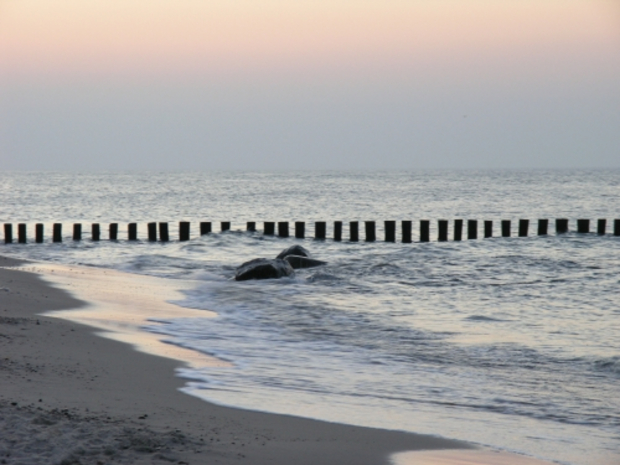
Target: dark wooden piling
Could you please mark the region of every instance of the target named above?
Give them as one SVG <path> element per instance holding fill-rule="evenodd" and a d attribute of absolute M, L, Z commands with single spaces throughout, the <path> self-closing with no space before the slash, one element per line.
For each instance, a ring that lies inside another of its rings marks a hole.
<path fill-rule="evenodd" d="M 129 223 L 128 226 L 128 240 L 131 241 L 136 241 L 137 239 L 137 223 Z"/>
<path fill-rule="evenodd" d="M 374 242 L 376 239 L 376 225 L 375 221 L 365 221 L 365 241 L 368 242 Z"/>
<path fill-rule="evenodd" d="M 153 242 L 157 241 L 157 223 L 155 222 L 149 222 L 147 225 L 148 237 L 148 241 Z"/>
<path fill-rule="evenodd" d="M 411 243 L 412 241 L 412 221 L 410 220 L 403 220 L 401 224 L 401 228 L 402 242 L 405 243 Z"/>
<path fill-rule="evenodd" d="M 349 225 L 350 229 L 350 241 L 353 242 L 358 242 L 359 240 L 359 222 L 357 221 L 353 221 L 352 223 L 351 221 Z"/>
<path fill-rule="evenodd" d="M 109 240 L 111 240 L 116 241 L 118 238 L 118 223 L 110 223 L 109 226 Z"/>
<path fill-rule="evenodd" d="M 190 222 L 185 221 L 181 221 L 180 223 L 179 221 L 179 240 L 182 241 L 189 241 L 190 237 Z"/>
<path fill-rule="evenodd" d="M 256 230 L 256 222 L 247 222 L 246 225 L 246 231 L 251 232 L 255 232 Z"/>
<path fill-rule="evenodd" d="M 44 241 L 44 225 L 41 223 L 37 223 L 35 226 L 35 242 L 38 243 L 43 243 Z"/>
<path fill-rule="evenodd" d="M 81 241 L 82 237 L 82 226 L 80 223 L 77 223 L 73 224 L 73 240 L 76 241 Z"/>
<path fill-rule="evenodd" d="M 305 238 L 305 222 L 298 221 L 296 222 L 295 223 L 295 236 L 297 239 L 301 239 Z"/>
<path fill-rule="evenodd" d="M 478 222 L 477 220 L 473 220 L 469 219 L 467 224 L 468 228 L 468 239 L 471 240 L 476 240 L 478 237 Z"/>
<path fill-rule="evenodd" d="M 159 237 L 161 242 L 168 242 L 169 240 L 169 226 L 167 222 L 160 222 L 159 225 Z"/>
<path fill-rule="evenodd" d="M 275 222 L 264 222 L 264 235 L 275 235 Z"/>
<path fill-rule="evenodd" d="M 100 241 L 101 232 L 100 225 L 99 223 L 93 223 L 91 226 L 91 240 L 94 241 Z"/>
<path fill-rule="evenodd" d="M 590 220 L 588 219 L 578 219 L 577 222 L 577 232 L 580 233 L 589 233 L 590 231 Z"/>
<path fill-rule="evenodd" d="M 568 219 L 562 218 L 558 219 L 556 219 L 556 234 L 563 234 L 568 232 L 569 228 Z"/>
<path fill-rule="evenodd" d="M 385 220 L 385 242 L 396 242 L 396 221 Z M 401 223 L 403 244 L 412 242 L 412 221 L 404 219 Z M 376 221 L 364 221 L 366 242 L 376 241 Z M 448 240 L 449 220 L 438 220 L 438 241 L 443 242 Z M 428 242 L 430 238 L 430 220 L 420 220 L 420 242 Z M 190 222 L 182 221 L 179 224 L 179 241 L 190 241 Z M 467 220 L 467 239 L 478 239 L 478 220 Z M 569 219 L 558 217 L 555 221 L 556 235 L 569 232 Z M 581 218 L 576 221 L 576 233 L 591 233 L 590 220 Z M 27 223 L 18 223 L 17 228 L 17 243 L 27 243 Z M 454 219 L 454 241 L 463 240 L 463 219 Z M 520 219 L 518 225 L 518 237 L 528 237 L 530 219 Z M 349 225 L 351 243 L 359 241 L 359 221 L 352 221 Z M 326 239 L 326 222 L 315 222 L 315 239 Z M 53 223 L 52 242 L 62 242 L 62 223 Z M 4 223 L 4 243 L 13 243 L 13 223 Z M 538 219 L 537 235 L 548 235 L 549 219 Z M 149 241 L 157 241 L 158 223 L 152 222 L 147 224 Z M 159 226 L 159 237 L 162 242 L 169 242 L 168 223 L 162 222 Z M 36 223 L 35 228 L 35 242 L 44 243 L 44 223 Z M 277 222 L 278 237 L 289 237 L 289 222 Z M 305 221 L 295 221 L 295 237 L 301 239 L 305 238 Z M 511 220 L 501 220 L 501 237 L 511 237 Z M 343 221 L 334 221 L 334 241 L 342 241 Z M 607 232 L 607 219 L 602 218 L 597 220 L 596 234 L 604 236 Z M 73 241 L 82 241 L 82 223 L 73 223 Z M 99 223 L 92 223 L 91 236 L 93 241 L 99 241 L 101 237 L 101 227 Z M 128 223 L 128 240 L 133 241 L 137 240 L 137 223 Z M 118 223 L 109 223 L 109 240 L 118 240 Z M 484 223 L 484 238 L 493 237 L 493 221 L 487 220 Z M 265 222 L 264 235 L 275 235 L 275 222 Z M 211 222 L 200 222 L 200 235 L 211 233 Z M 620 237 L 620 219 L 613 219 L 613 234 Z M 247 222 L 247 231 L 256 231 L 256 222 Z M 230 230 L 231 222 L 221 222 L 221 231 Z"/>
<path fill-rule="evenodd" d="M 485 238 L 489 238 L 493 237 L 493 221 L 491 220 L 485 220 L 484 223 L 484 236 Z"/>
<path fill-rule="evenodd" d="M 511 221 L 509 220 L 501 220 L 502 237 L 510 237 L 511 235 Z"/>
<path fill-rule="evenodd" d="M 285 238 L 289 237 L 289 223 L 287 222 L 278 222 L 278 236 L 281 237 Z"/>
<path fill-rule="evenodd" d="M 342 221 L 335 221 L 334 224 L 334 241 L 341 241 L 342 239 L 342 228 L 343 224 Z"/>
<path fill-rule="evenodd" d="M 448 240 L 448 220 L 438 220 L 438 241 L 443 242 Z"/>
<path fill-rule="evenodd" d="M 4 223 L 4 236 L 5 244 L 9 244 L 13 242 L 13 235 L 12 224 L 8 223 Z"/>
<path fill-rule="evenodd" d="M 430 221 L 428 220 L 420 220 L 420 242 L 429 242 L 430 240 Z"/>
<path fill-rule="evenodd" d="M 385 241 L 388 242 L 395 242 L 396 240 L 396 221 L 394 221 L 388 220 L 384 222 L 385 234 Z"/>
<path fill-rule="evenodd" d="M 463 220 L 461 219 L 455 219 L 454 222 L 453 240 L 456 241 L 460 241 L 462 240 Z"/>
<path fill-rule="evenodd" d="M 24 223 L 19 223 L 18 226 L 18 243 L 25 244 L 27 243 L 27 235 L 26 224 Z"/>
<path fill-rule="evenodd" d="M 53 242 L 58 243 L 62 242 L 62 224 L 60 223 L 54 223 L 53 226 Z"/>
<path fill-rule="evenodd" d="M 537 232 L 539 236 L 546 235 L 548 234 L 548 228 L 549 220 L 547 219 L 539 219 L 538 222 L 538 232 Z"/>
<path fill-rule="evenodd" d="M 212 223 L 210 222 L 200 222 L 200 236 L 210 234 L 212 231 Z"/>

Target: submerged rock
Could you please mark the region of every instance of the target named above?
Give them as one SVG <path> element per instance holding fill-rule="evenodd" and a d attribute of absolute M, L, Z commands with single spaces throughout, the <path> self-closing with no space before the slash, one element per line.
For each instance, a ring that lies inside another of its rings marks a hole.
<path fill-rule="evenodd" d="M 326 264 L 326 262 L 306 257 L 307 256 L 288 255 L 283 259 L 287 262 L 295 269 L 308 268 L 324 265 Z"/>
<path fill-rule="evenodd" d="M 288 256 L 292 255 L 304 257 L 309 257 L 311 256 L 310 252 L 303 247 L 299 245 L 294 245 L 282 251 L 276 258 L 279 259 L 283 259 Z"/>
<path fill-rule="evenodd" d="M 235 281 L 240 281 L 256 279 L 274 279 L 294 275 L 294 271 L 292 267 L 287 261 L 280 259 L 275 259 L 257 258 L 244 263 L 236 269 Z"/>

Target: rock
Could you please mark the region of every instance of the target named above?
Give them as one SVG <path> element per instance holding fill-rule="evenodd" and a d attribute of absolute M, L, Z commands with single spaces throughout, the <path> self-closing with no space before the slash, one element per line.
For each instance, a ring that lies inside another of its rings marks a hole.
<path fill-rule="evenodd" d="M 305 248 L 299 245 L 294 245 L 282 251 L 276 258 L 279 259 L 283 259 L 287 256 L 292 255 L 304 257 L 309 257 L 312 255 Z"/>
<path fill-rule="evenodd" d="M 279 259 L 275 259 L 257 258 L 244 263 L 236 269 L 235 281 L 241 281 L 255 279 L 274 279 L 294 275 L 294 271 L 290 264 L 287 261 Z"/>
<path fill-rule="evenodd" d="M 288 255 L 283 259 L 291 265 L 291 267 L 295 269 L 308 268 L 324 265 L 326 264 L 326 262 L 310 258 L 304 256 L 292 255 Z"/>

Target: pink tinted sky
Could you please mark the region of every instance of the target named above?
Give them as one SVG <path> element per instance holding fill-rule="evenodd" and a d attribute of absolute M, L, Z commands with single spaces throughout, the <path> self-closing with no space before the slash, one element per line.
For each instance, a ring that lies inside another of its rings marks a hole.
<path fill-rule="evenodd" d="M 198 72 L 221 74 L 245 72 L 277 73 L 288 70 L 323 72 L 335 67 L 371 67 L 376 64 L 398 69 L 422 62 L 426 68 L 443 70 L 446 63 L 460 57 L 475 61 L 492 58 L 544 56 L 570 56 L 573 62 L 592 54 L 608 55 L 620 51 L 620 4 L 614 0 L 391 0 L 266 0 L 258 2 L 247 0 L 71 0 L 4 0 L 0 5 L 0 60 L 4 72 L 17 76 L 141 75 L 154 73 L 191 74 Z"/>
<path fill-rule="evenodd" d="M 620 3 L 616 0 L 59 0 L 0 0 L 0 96 L 6 103 L 0 111 L 6 142 L 0 142 L 0 156 L 17 155 L 40 164 L 44 152 L 75 154 L 89 149 L 89 140 L 108 141 L 103 150 L 113 153 L 152 153 L 154 146 L 140 140 L 158 139 L 157 148 L 165 145 L 186 154 L 186 167 L 219 168 L 248 166 L 242 153 L 254 153 L 264 166 L 307 167 L 302 158 L 312 156 L 325 162 L 325 168 L 351 165 L 345 159 L 357 155 L 361 167 L 374 168 L 369 147 L 383 147 L 395 156 L 387 168 L 408 168 L 407 155 L 415 150 L 436 151 L 442 167 L 531 166 L 535 156 L 517 163 L 518 154 L 555 151 L 555 159 L 539 166 L 561 165 L 559 153 L 572 147 L 571 167 L 582 151 L 592 147 L 606 154 L 598 164 L 607 166 L 618 148 L 616 103 L 620 102 Z M 491 152 L 503 143 L 485 132 L 485 124 L 499 122 L 512 146 L 495 166 Z M 477 127 L 455 130 L 452 116 L 478 113 Z M 119 138 L 119 115 L 135 115 L 122 124 L 139 127 L 135 141 L 126 135 Z M 165 121 L 171 104 L 192 123 L 183 128 Z M 196 119 L 202 118 L 220 137 L 207 140 L 196 135 Z M 295 137 L 262 139 L 284 125 Z M 272 127 L 247 115 L 257 109 L 272 118 Z M 247 145 L 225 138 L 241 128 L 247 136 Z M 535 137 L 526 132 L 528 116 L 533 127 L 549 126 Z M 69 137 L 78 126 L 86 136 L 78 143 Z M 294 155 L 300 141 L 308 142 L 296 165 Z M 44 115 L 54 115 L 54 134 Z M 222 115 L 216 123 L 208 118 L 215 110 Z M 429 112 L 423 119 L 416 102 Z M 280 159 L 270 160 L 268 153 L 281 153 Z M 488 155 L 469 159 L 475 151 Z M 560 141 L 568 133 L 574 140 Z M 301 112 L 300 101 L 310 110 Z M 99 116 L 88 123 L 88 114 Z M 238 161 L 227 165 L 222 159 Z"/>

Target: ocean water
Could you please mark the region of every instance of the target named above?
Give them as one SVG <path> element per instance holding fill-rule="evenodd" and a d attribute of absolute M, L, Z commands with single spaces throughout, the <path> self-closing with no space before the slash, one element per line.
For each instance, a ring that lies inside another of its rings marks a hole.
<path fill-rule="evenodd" d="M 160 334 L 168 342 L 229 360 L 233 367 L 178 370 L 187 381 L 185 392 L 217 403 L 252 409 L 457 438 L 571 465 L 610 465 L 620 463 L 620 238 L 610 234 L 614 218 L 620 218 L 620 170 L 582 171 L 441 171 L 390 173 L 0 173 L 0 222 L 27 223 L 30 237 L 34 236 L 34 223 L 44 222 L 47 236 L 45 244 L 0 245 L 0 254 L 42 260 L 113 268 L 127 272 L 195 280 L 195 285 L 177 305 L 217 311 L 218 317 L 161 321 L 143 329 Z M 236 266 L 254 257 L 272 257 L 293 243 L 302 245 L 327 266 L 298 271 L 292 279 L 246 282 L 232 281 Z M 495 238 L 437 243 L 436 219 L 450 219 L 450 240 L 454 218 L 479 220 L 479 238 L 483 220 L 494 220 Z M 328 240 L 267 237 L 262 234 L 262 221 L 306 221 L 307 237 L 314 237 L 314 221 L 328 221 Z M 145 222 L 170 221 L 172 239 L 178 237 L 176 225 L 181 220 L 192 221 L 191 242 L 147 243 Z M 573 232 L 577 218 L 608 221 L 608 235 L 570 233 L 555 235 L 554 218 L 568 218 Z M 413 220 L 413 244 L 383 242 L 383 220 Z M 377 220 L 377 243 L 348 243 L 348 221 Z M 120 222 L 119 242 L 90 242 L 88 230 L 90 222 Z M 431 243 L 418 243 L 419 219 L 431 219 Z M 50 243 L 51 223 L 64 222 L 65 241 L 61 244 Z M 72 242 L 70 228 L 71 222 L 84 222 L 85 240 Z M 344 220 L 343 243 L 331 241 L 333 220 Z M 126 242 L 126 223 L 139 222 L 139 242 Z M 529 238 L 515 237 L 519 218 L 531 219 Z M 550 218 L 549 236 L 535 237 L 537 218 Z M 512 219 L 512 238 L 499 238 L 499 220 Z M 198 221 L 213 221 L 214 233 L 199 238 Z M 245 221 L 257 221 L 257 233 L 245 232 Z M 232 221 L 232 231 L 219 232 L 219 221 Z"/>

